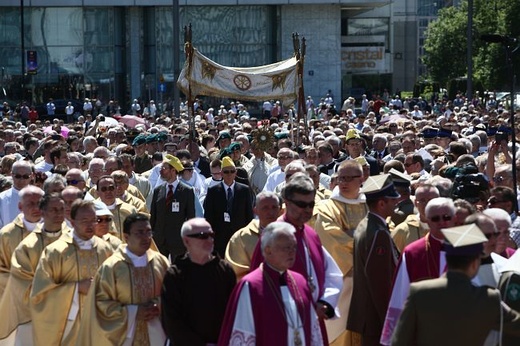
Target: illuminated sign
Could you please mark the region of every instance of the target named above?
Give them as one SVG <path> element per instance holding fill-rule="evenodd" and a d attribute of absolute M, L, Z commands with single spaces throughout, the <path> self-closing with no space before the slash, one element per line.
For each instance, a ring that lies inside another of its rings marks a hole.
<path fill-rule="evenodd" d="M 384 47 L 379 46 L 377 47 L 368 47 L 342 47 L 342 64 L 344 69 L 349 72 L 357 73 L 361 72 L 366 73 L 386 73 L 385 64 L 385 52 Z"/>
<path fill-rule="evenodd" d="M 34 75 L 37 74 L 38 65 L 37 58 L 37 52 L 35 51 L 30 50 L 28 51 L 27 52 L 27 60 L 26 65 L 27 63 L 27 73 L 30 74 Z"/>

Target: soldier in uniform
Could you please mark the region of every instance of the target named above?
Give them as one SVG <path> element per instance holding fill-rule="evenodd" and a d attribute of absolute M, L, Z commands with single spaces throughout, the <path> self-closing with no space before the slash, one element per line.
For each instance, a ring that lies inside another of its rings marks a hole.
<path fill-rule="evenodd" d="M 359 224 L 354 234 L 354 267 L 352 299 L 347 322 L 347 329 L 352 332 L 352 345 L 378 345 L 390 297 L 394 273 L 398 262 L 399 253 L 390 235 L 389 229 L 385 219 L 392 214 L 395 204 L 395 199 L 401 197 L 395 190 L 390 174 L 369 177 L 361 190 L 365 195 L 369 213 Z"/>
<path fill-rule="evenodd" d="M 392 338 L 392 345 L 411 345 L 415 344 L 426 345 L 482 345 L 491 330 L 500 328 L 502 323 L 503 333 L 520 336 L 520 315 L 501 301 L 500 292 L 496 289 L 483 286 L 478 287 L 472 284 L 471 280 L 477 273 L 480 267 L 483 244 L 489 240 L 475 223 L 441 230 L 445 238 L 444 248 L 446 252 L 447 272 L 440 278 L 418 282 L 411 285 L 410 292 Z"/>

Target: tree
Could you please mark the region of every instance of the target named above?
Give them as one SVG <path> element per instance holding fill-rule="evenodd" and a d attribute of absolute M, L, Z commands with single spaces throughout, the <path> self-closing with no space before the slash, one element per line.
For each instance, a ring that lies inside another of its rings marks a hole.
<path fill-rule="evenodd" d="M 474 79 L 482 82 L 487 89 L 500 89 L 507 88 L 509 79 L 503 48 L 500 44 L 490 44 L 479 39 L 481 35 L 487 33 L 495 33 L 517 37 L 520 33 L 520 28 L 516 25 L 517 19 L 520 15 L 520 2 L 516 0 L 496 0 L 492 2 L 485 0 L 474 0 L 473 51 Z M 443 86 L 451 79 L 467 75 L 467 57 L 466 53 L 467 45 L 466 33 L 467 27 L 467 0 L 461 3 L 460 7 L 450 7 L 440 10 L 438 19 L 431 23 L 427 30 L 427 37 L 425 43 L 425 52 L 424 63 L 428 66 L 429 78 L 440 82 Z M 520 57 L 516 57 L 515 71 L 519 71 Z"/>
<path fill-rule="evenodd" d="M 424 61 L 433 80 L 438 81 L 441 85 L 445 85 L 451 79 L 459 77 L 465 74 L 467 66 L 465 61 L 466 51 L 466 44 L 465 29 L 467 21 L 467 17 L 459 8 L 453 7 L 449 7 L 439 11 L 438 19 L 432 22 L 427 29 L 426 38 L 424 47 L 425 51 Z"/>

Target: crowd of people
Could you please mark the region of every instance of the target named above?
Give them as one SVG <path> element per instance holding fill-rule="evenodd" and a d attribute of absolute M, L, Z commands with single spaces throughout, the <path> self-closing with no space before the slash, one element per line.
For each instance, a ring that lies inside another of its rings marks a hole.
<path fill-rule="evenodd" d="M 171 345 L 403 345 L 418 344 L 517 345 L 520 341 L 520 285 L 520 228 L 518 187 L 513 174 L 520 162 L 513 162 L 510 113 L 494 99 L 439 98 L 431 102 L 396 97 L 349 98 L 336 110 L 331 91 L 316 106 L 310 97 L 306 101 L 307 117 L 297 116 L 294 106 L 266 100 L 257 119 L 238 101 L 212 108 L 201 99 L 195 100 L 192 118 L 184 107 L 178 117 L 148 106 L 144 115 L 137 99 L 131 103 L 137 121 L 131 124 L 117 121 L 110 112 L 92 115 L 92 107 L 69 123 L 58 119 L 43 121 L 26 118 L 19 122 L 4 117 L 0 124 L 0 280 L 0 345 L 164 345 L 167 339 Z"/>

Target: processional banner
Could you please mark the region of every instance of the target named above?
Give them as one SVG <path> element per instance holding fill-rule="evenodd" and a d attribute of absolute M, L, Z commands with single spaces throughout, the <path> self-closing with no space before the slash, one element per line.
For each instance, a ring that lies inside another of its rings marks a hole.
<path fill-rule="evenodd" d="M 297 57 L 267 65 L 243 68 L 223 66 L 211 60 L 193 48 L 191 59 L 188 57 L 178 79 L 177 85 L 184 94 L 188 95 L 190 90 L 193 97 L 200 95 L 219 97 L 235 98 L 239 100 L 259 101 L 270 100 L 280 100 L 285 104 L 289 104 L 297 99 L 300 82 L 297 72 Z"/>

